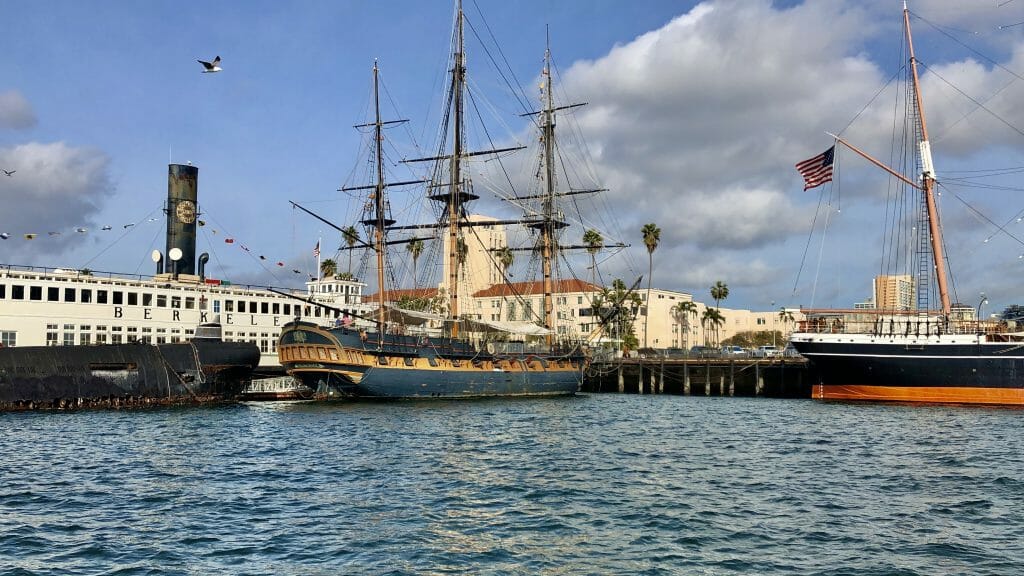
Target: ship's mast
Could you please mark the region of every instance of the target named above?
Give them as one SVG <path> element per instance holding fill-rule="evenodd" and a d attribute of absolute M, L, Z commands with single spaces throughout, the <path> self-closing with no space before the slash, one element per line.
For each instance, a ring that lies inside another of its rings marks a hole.
<path fill-rule="evenodd" d="M 374 246 L 376 253 L 378 292 L 378 333 L 381 343 L 383 342 L 385 325 L 385 293 L 384 286 L 385 244 L 384 233 L 386 224 L 385 219 L 383 149 L 382 150 L 383 130 L 380 113 L 378 67 L 375 60 L 373 70 L 375 115 L 374 130 L 377 179 L 374 195 L 375 217 Z"/>
<path fill-rule="evenodd" d="M 456 41 L 456 49 L 453 60 L 452 75 L 452 85 L 454 112 L 453 139 L 453 149 L 450 160 L 450 184 L 448 206 L 448 251 L 449 277 L 448 281 L 449 297 L 449 316 L 452 320 L 452 337 L 458 336 L 458 321 L 459 312 L 458 301 L 459 245 L 459 218 L 461 210 L 461 162 L 463 142 L 463 104 L 465 73 L 465 67 L 462 0 L 457 2 Z"/>
<path fill-rule="evenodd" d="M 554 156 L 554 111 L 550 69 L 550 46 L 545 49 L 545 57 L 543 74 L 545 95 L 542 132 L 544 156 L 546 189 L 543 204 L 544 223 L 541 229 L 541 255 L 542 259 L 544 324 L 549 331 L 554 329 L 552 264 L 555 237 L 554 233 L 555 181 Z M 552 342 L 552 336 L 549 332 L 545 337 L 548 347 Z"/>
<path fill-rule="evenodd" d="M 921 134 L 919 148 L 922 163 L 921 184 L 926 204 L 928 224 L 935 272 L 943 314 L 948 317 L 951 308 L 943 253 L 941 231 L 934 193 L 935 177 L 919 83 L 917 63 L 913 48 L 909 18 L 909 11 L 905 1 L 903 10 L 905 30 L 907 40 L 913 84 L 915 103 L 920 124 Z"/>

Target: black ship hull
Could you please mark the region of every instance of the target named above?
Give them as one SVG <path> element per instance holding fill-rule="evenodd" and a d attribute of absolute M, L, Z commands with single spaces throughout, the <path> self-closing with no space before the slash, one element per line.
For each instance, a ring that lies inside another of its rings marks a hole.
<path fill-rule="evenodd" d="M 842 342 L 830 339 L 794 337 L 792 343 L 799 353 L 808 359 L 818 376 L 812 393 L 815 398 L 830 400 L 862 400 L 907 402 L 1017 405 L 1024 406 L 1024 344 L 1013 342 L 990 342 L 980 337 L 969 343 L 962 338 L 954 342 L 944 342 L 941 337 L 918 342 L 882 341 L 871 342 L 852 339 Z"/>
<path fill-rule="evenodd" d="M 197 340 L 192 342 L 154 345 L 132 344 L 0 348 L 0 410 L 92 407 L 110 407 L 208 403 L 235 399 L 259 362 L 259 349 L 255 344 Z"/>

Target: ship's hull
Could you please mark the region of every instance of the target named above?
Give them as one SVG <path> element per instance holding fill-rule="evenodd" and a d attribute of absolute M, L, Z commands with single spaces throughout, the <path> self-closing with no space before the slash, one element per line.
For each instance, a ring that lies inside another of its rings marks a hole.
<path fill-rule="evenodd" d="M 212 341 L 153 345 L 127 344 L 0 348 L 0 409 L 30 409 L 207 403 L 235 399 L 249 379 L 260 358 L 259 350 L 254 344 Z"/>
<path fill-rule="evenodd" d="M 812 388 L 814 398 L 829 400 L 850 400 L 1007 405 L 1024 406 L 1024 345 L 1016 342 L 992 342 L 981 336 L 947 335 L 922 339 L 891 337 L 807 334 L 793 334 L 792 342 L 797 351 L 809 360 L 819 379 Z"/>
<path fill-rule="evenodd" d="M 324 329 L 302 322 L 285 325 L 278 348 L 281 363 L 288 373 L 323 396 L 335 394 L 343 397 L 381 399 L 514 397 L 519 396 L 566 396 L 576 394 L 581 383 L 585 359 L 581 354 L 495 354 L 476 351 L 467 344 L 439 339 L 423 339 L 388 335 L 380 346 L 372 335 L 361 337 L 358 332 L 344 329 Z"/>

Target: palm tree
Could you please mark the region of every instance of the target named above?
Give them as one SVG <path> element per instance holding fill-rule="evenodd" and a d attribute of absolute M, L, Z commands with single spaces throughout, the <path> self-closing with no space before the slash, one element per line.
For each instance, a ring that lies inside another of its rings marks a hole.
<path fill-rule="evenodd" d="M 502 272 L 503 280 L 508 277 L 508 270 L 514 262 L 514 256 L 513 251 L 508 247 L 506 246 L 496 250 L 495 255 Z"/>
<path fill-rule="evenodd" d="M 413 284 L 415 287 L 416 281 L 416 271 L 418 259 L 424 249 L 424 245 L 423 241 L 419 239 L 416 239 L 409 242 L 406 249 L 410 254 L 412 258 L 413 268 Z"/>
<path fill-rule="evenodd" d="M 582 241 L 591 257 L 592 263 L 591 269 L 592 271 L 592 284 L 596 284 L 596 255 L 603 247 L 603 237 L 596 229 L 587 229 L 583 236 Z"/>
<path fill-rule="evenodd" d="M 690 315 L 696 318 L 698 309 L 696 304 L 692 301 L 681 301 L 673 308 L 673 312 L 678 320 L 681 320 L 684 337 L 682 343 L 684 348 L 688 348 L 689 319 Z"/>
<path fill-rule="evenodd" d="M 326 259 L 321 262 L 320 266 L 321 278 L 330 278 L 334 277 L 337 273 L 337 263 L 332 259 Z"/>
<path fill-rule="evenodd" d="M 348 226 L 342 230 L 343 239 L 348 246 L 349 252 L 348 272 L 351 274 L 352 266 L 352 252 L 355 246 L 359 241 L 360 238 L 358 230 L 353 226 Z"/>
<path fill-rule="evenodd" d="M 650 223 L 643 226 L 642 231 L 643 241 L 649 254 L 649 268 L 647 298 L 647 314 L 645 315 L 644 338 L 644 347 L 647 347 L 647 330 L 651 309 L 651 298 L 650 300 L 653 270 L 653 253 L 657 247 L 660 239 L 660 229 L 655 223 Z"/>
<path fill-rule="evenodd" d="M 781 307 L 778 316 L 779 320 L 783 323 L 784 329 L 791 322 L 796 322 L 792 312 L 788 311 L 785 307 Z"/>
<path fill-rule="evenodd" d="M 705 342 L 709 342 L 711 340 L 708 336 L 709 331 L 714 334 L 714 345 L 717 345 L 719 327 L 724 323 L 724 318 L 717 308 L 706 308 L 701 318 L 701 324 L 705 331 Z"/>
<path fill-rule="evenodd" d="M 720 301 L 727 299 L 729 292 L 728 285 L 719 280 L 711 287 L 710 291 L 711 297 L 716 301 L 716 309 L 720 309 Z"/>

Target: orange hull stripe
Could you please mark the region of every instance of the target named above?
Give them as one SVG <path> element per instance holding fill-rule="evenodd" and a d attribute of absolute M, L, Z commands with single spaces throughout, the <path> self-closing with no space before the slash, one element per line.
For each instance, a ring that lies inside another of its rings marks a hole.
<path fill-rule="evenodd" d="M 938 403 L 987 404 L 1024 406 L 1024 388 L 985 388 L 963 387 L 908 387 L 852 385 L 820 385 L 813 386 L 812 395 L 814 399 L 839 400 L 857 400 Z"/>

